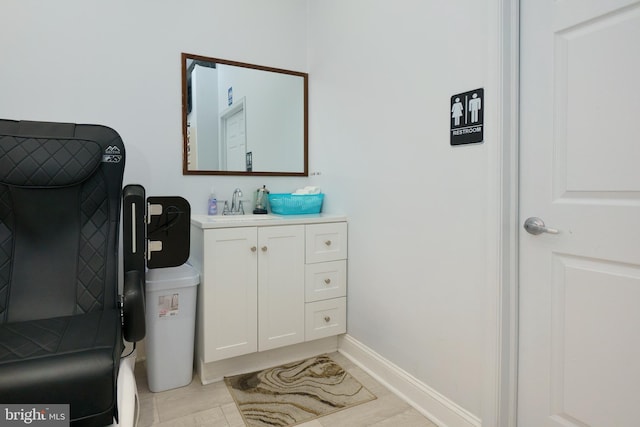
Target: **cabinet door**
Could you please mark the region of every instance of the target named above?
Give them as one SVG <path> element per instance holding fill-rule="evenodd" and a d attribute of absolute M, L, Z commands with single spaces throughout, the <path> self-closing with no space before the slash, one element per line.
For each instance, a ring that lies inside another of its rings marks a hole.
<path fill-rule="evenodd" d="M 258 318 L 259 351 L 263 351 L 304 341 L 304 323 L 305 319 L 304 296 L 305 292 L 304 243 L 305 230 L 303 225 L 264 227 L 258 229 L 258 250 L 259 254 L 258 267 Z"/>
<path fill-rule="evenodd" d="M 257 229 L 253 227 L 210 229 L 205 232 L 205 261 L 208 273 L 202 294 L 204 298 L 204 363 L 210 362 L 250 353 L 257 351 L 257 258 L 258 254 L 257 243 Z"/>

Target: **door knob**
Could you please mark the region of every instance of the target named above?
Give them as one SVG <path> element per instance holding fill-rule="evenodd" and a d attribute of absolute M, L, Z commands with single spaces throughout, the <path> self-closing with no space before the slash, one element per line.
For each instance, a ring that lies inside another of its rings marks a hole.
<path fill-rule="evenodd" d="M 524 227 L 527 232 L 534 235 L 538 235 L 544 233 L 554 234 L 558 234 L 559 230 L 547 227 L 542 219 L 535 217 L 527 218 L 524 224 Z"/>

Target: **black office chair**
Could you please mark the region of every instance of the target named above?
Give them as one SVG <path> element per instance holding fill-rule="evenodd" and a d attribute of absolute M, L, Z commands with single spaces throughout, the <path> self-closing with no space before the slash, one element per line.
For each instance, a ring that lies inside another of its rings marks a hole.
<path fill-rule="evenodd" d="M 139 232 L 132 242 L 125 232 L 126 247 L 124 259 L 123 308 L 118 291 L 118 244 L 125 152 L 121 137 L 113 130 L 104 126 L 0 120 L 0 404 L 69 404 L 71 421 L 73 426 L 99 426 L 111 424 L 117 416 L 117 380 L 124 339 L 132 343 L 144 338 L 144 211 L 144 188 L 137 186 L 128 187 L 124 192 L 134 202 L 125 200 L 125 206 L 139 205 L 135 220 L 127 213 L 125 229 Z"/>

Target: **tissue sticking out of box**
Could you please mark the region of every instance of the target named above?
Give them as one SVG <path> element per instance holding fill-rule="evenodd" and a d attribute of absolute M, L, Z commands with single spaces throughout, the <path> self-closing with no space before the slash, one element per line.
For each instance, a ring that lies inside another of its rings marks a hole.
<path fill-rule="evenodd" d="M 294 195 L 303 195 L 316 194 L 320 194 L 321 192 L 320 188 L 315 186 L 306 186 L 306 187 L 299 189 L 292 193 Z"/>

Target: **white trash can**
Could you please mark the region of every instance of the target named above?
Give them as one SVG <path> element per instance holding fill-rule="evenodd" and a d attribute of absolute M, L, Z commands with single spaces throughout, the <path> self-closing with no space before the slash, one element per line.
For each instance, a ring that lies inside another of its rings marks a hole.
<path fill-rule="evenodd" d="M 177 267 L 149 269 L 146 274 L 146 339 L 145 344 L 147 373 L 149 389 L 154 393 L 188 385 L 192 381 L 197 290 L 199 275 L 195 269 L 187 263 Z"/>

